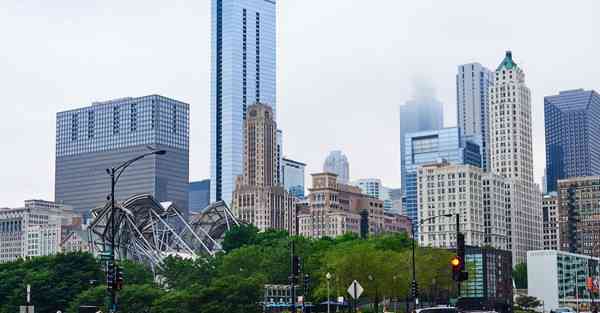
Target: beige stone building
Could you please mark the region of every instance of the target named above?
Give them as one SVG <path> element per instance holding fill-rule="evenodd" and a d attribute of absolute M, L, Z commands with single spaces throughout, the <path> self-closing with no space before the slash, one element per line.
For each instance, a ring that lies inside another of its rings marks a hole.
<path fill-rule="evenodd" d="M 388 230 L 397 229 L 401 226 L 393 224 L 399 222 L 393 218 L 385 219 L 383 201 L 364 195 L 359 187 L 339 183 L 336 174 L 329 173 L 312 174 L 312 186 L 309 190 L 308 203 L 299 208 L 298 218 L 299 226 L 299 234 L 307 237 L 318 238 L 326 236 L 334 237 L 348 233 L 360 234 L 361 226 L 361 212 L 367 212 L 368 220 L 368 230 L 371 235 L 386 232 L 386 220 L 390 223 L 387 227 Z"/>
<path fill-rule="evenodd" d="M 555 191 L 551 193 L 543 196 L 542 208 L 543 212 L 543 238 L 544 250 L 559 250 L 560 244 L 558 204 L 558 195 Z"/>
<path fill-rule="evenodd" d="M 257 103 L 248 107 L 246 118 L 244 122 L 244 174 L 236 179 L 236 185 L 232 199 L 232 210 L 236 217 L 243 221 L 254 225 L 261 230 L 274 229 L 286 230 L 292 233 L 295 225 L 295 213 L 294 198 L 278 183 L 277 130 L 276 124 L 271 107 L 260 103 Z"/>

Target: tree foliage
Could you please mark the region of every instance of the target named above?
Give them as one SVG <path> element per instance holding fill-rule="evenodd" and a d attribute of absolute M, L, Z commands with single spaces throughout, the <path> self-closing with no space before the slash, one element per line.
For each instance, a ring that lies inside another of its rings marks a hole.
<path fill-rule="evenodd" d="M 527 265 L 524 263 L 520 263 L 515 266 L 513 270 L 512 275 L 515 285 L 516 289 L 526 289 L 528 288 L 527 275 Z"/>
<path fill-rule="evenodd" d="M 524 295 L 517 297 L 515 301 L 518 306 L 526 310 L 529 310 L 534 309 L 540 306 L 541 305 L 541 301 L 535 297 L 531 296 Z"/>

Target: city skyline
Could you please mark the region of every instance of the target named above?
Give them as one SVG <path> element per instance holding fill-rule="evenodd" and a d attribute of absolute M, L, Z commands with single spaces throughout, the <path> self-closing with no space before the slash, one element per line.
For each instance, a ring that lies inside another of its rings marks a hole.
<path fill-rule="evenodd" d="M 456 97 L 454 77 L 457 65 L 475 61 L 493 69 L 506 50 L 514 50 L 520 64 L 527 69 L 527 83 L 532 92 L 535 182 L 543 175 L 544 159 L 543 97 L 564 90 L 580 88 L 598 90 L 600 86 L 600 73 L 594 56 L 598 54 L 598 44 L 592 40 L 594 2 L 581 1 L 585 5 L 552 5 L 546 8 L 543 24 L 534 21 L 539 18 L 530 14 L 536 7 L 532 4 L 520 4 L 522 10 L 500 21 L 487 22 L 482 13 L 503 9 L 507 4 L 472 4 L 473 16 L 463 12 L 466 3 L 436 4 L 436 15 L 416 35 L 402 30 L 403 22 L 418 30 L 423 14 L 429 14 L 430 3 L 389 5 L 390 11 L 371 8 L 366 4 L 337 2 L 319 3 L 319 10 L 314 10 L 316 2 L 305 1 L 301 3 L 278 3 L 278 124 L 284 129 L 285 155 L 307 162 L 307 173 L 318 172 L 327 151 L 342 149 L 353 163 L 351 180 L 362 177 L 380 177 L 386 186 L 396 187 L 400 185 L 398 122 L 398 106 L 413 96 L 409 86 L 415 81 L 417 86 L 434 85 L 437 96 L 444 105 L 445 127 L 456 125 Z M 56 112 L 77 108 L 80 104 L 142 94 L 159 94 L 191 103 L 190 180 L 208 178 L 210 158 L 210 5 L 208 1 L 193 7 L 189 1 L 164 11 L 155 3 L 125 4 L 113 15 L 110 9 L 99 9 L 104 5 L 55 9 L 68 4 L 59 2 L 53 8 L 11 4 L 0 15 L 2 29 L 21 29 L 7 35 L 5 56 L 0 62 L 0 82 L 7 86 L 6 104 L 0 108 L 0 143 L 13 154 L 2 157 L 6 165 L 18 162 L 29 166 L 3 166 L 5 181 L 0 186 L 4 206 L 16 206 L 25 198 L 53 199 L 54 116 Z M 369 25 L 353 25 L 356 16 L 374 12 L 383 16 Z M 450 21 L 474 16 L 482 24 L 474 31 L 472 22 L 447 25 Z M 383 25 L 392 19 L 400 31 L 390 38 Z M 572 14 L 579 17 L 568 23 L 553 25 L 548 21 Z M 381 34 L 360 41 L 348 40 L 350 36 L 365 36 L 373 32 L 374 28 L 380 28 Z M 558 37 L 563 38 L 563 45 L 547 49 L 547 43 Z M 449 48 L 441 50 L 425 45 L 428 40 Z M 154 23 L 159 10 L 161 16 L 173 23 Z M 297 116 L 316 119 L 310 126 Z M 349 69 L 343 66 L 352 61 L 360 65 Z M 104 23 L 108 16 L 116 22 L 111 26 Z M 409 9 L 407 19 L 396 15 Z M 307 49 L 307 44 L 320 45 L 320 49 Z M 340 41 L 330 41 L 334 33 Z M 71 26 L 85 20 L 79 28 Z M 133 15 L 137 23 L 130 23 Z"/>

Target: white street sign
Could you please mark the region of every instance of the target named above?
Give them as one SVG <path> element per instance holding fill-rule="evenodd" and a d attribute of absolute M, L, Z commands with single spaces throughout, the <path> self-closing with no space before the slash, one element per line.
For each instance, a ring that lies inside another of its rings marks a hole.
<path fill-rule="evenodd" d="M 348 289 L 347 288 L 348 293 L 352 296 L 353 299 L 357 299 L 360 297 L 364 290 L 362 286 L 357 282 L 359 281 L 354 280 L 350 285 Z"/>

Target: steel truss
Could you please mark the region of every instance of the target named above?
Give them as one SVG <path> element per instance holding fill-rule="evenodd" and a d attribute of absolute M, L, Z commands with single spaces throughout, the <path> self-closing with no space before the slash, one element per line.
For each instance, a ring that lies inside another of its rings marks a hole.
<path fill-rule="evenodd" d="M 168 255 L 176 255 L 186 258 L 203 258 L 212 257 L 222 249 L 220 244 L 226 231 L 232 227 L 239 224 L 225 203 L 221 201 L 210 205 L 201 213 L 193 216 L 190 223 L 173 204 L 169 202 L 160 203 L 149 194 L 140 194 L 131 197 L 121 203 L 116 204 L 115 212 L 113 216 L 109 201 L 105 206 L 92 210 L 92 221 L 88 227 L 90 242 L 90 248 L 94 254 L 109 250 L 112 238 L 111 227 L 112 219 L 115 219 L 115 241 L 116 249 L 115 253 L 117 259 L 128 259 L 147 264 L 154 270 L 162 268 L 162 262 Z"/>

